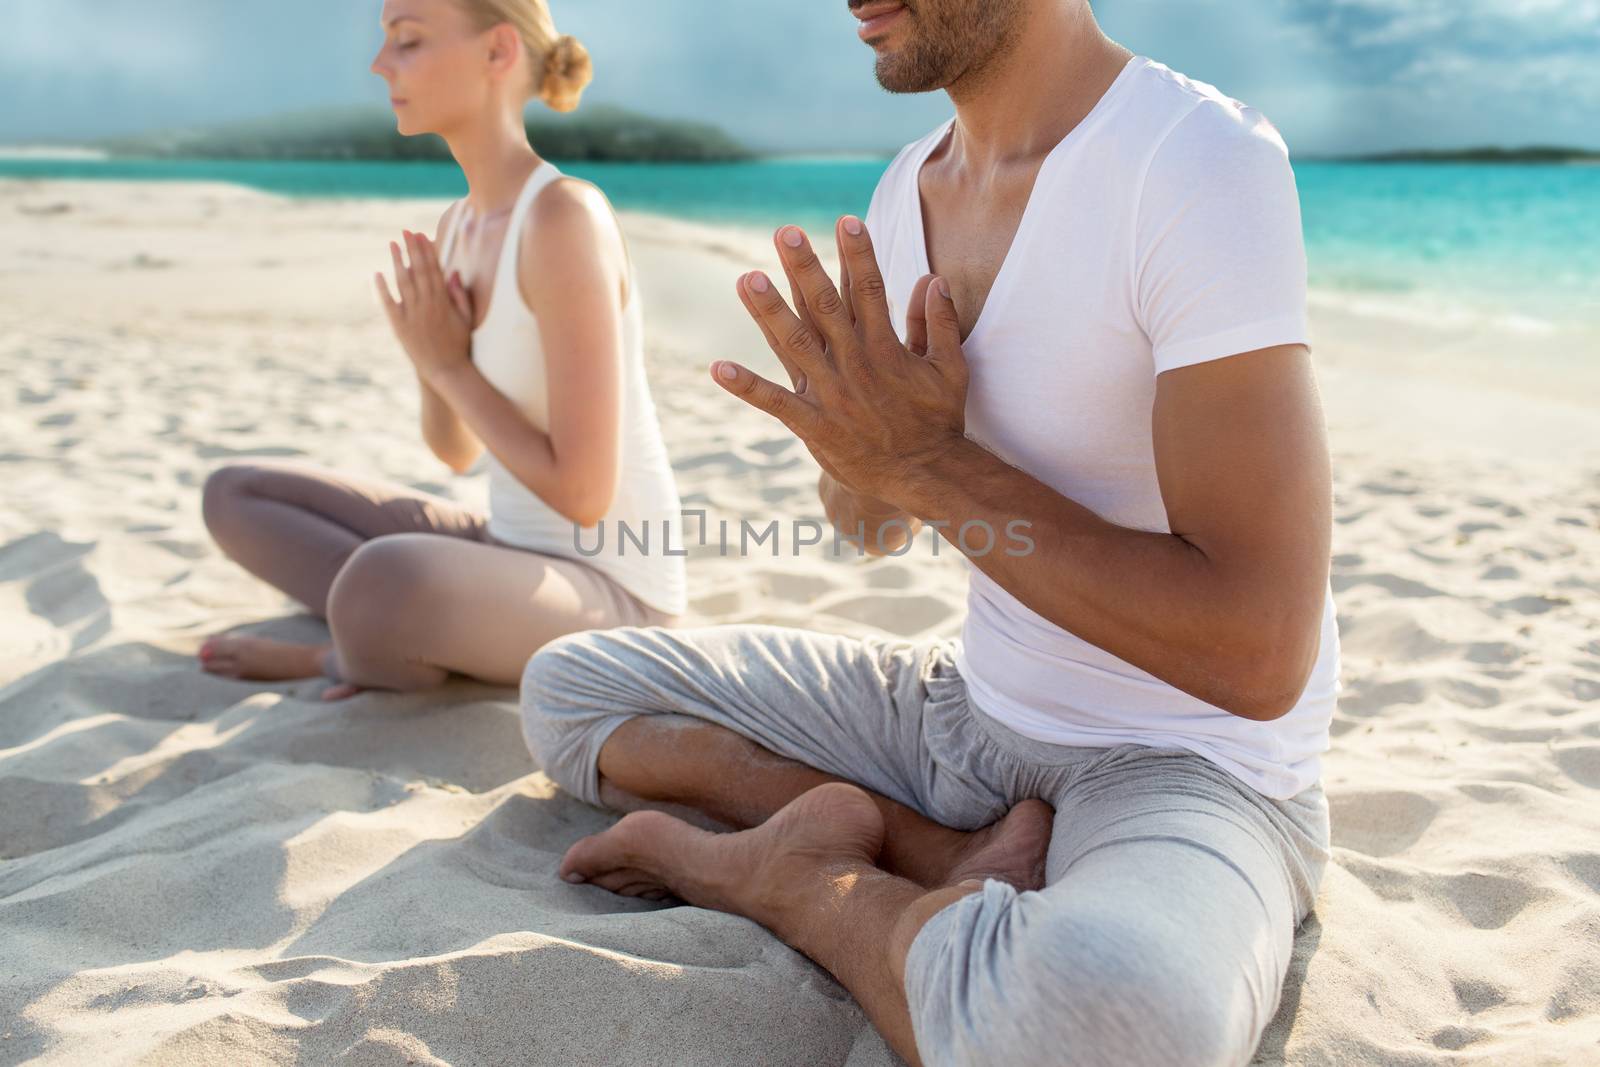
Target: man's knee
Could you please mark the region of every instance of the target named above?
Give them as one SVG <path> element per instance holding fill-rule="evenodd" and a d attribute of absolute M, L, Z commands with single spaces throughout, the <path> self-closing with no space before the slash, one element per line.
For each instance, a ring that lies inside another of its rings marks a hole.
<path fill-rule="evenodd" d="M 1185 1063 L 1203 1067 L 1246 1064 L 1252 1054 L 1271 1011 L 1262 1012 L 1245 976 L 1253 970 L 1253 958 L 1240 959 L 1231 967 L 1179 931 L 1168 929 L 1110 903 L 1064 922 L 1060 940 L 1081 947 L 1081 957 L 1073 970 L 1077 987 L 1094 991 L 1078 1020 L 1103 1062 L 1130 1065 Z M 1197 952 L 1213 958 L 1196 958 Z"/>
<path fill-rule="evenodd" d="M 530 657 L 524 669 L 521 684 L 521 696 L 524 709 L 540 704 L 543 700 L 574 696 L 574 682 L 590 671 L 589 662 L 592 658 L 590 631 L 579 631 L 556 637 L 543 645 Z"/>
<path fill-rule="evenodd" d="M 1273 1005 L 1261 1005 L 1243 977 L 1250 963 L 1219 970 L 1216 960 L 1190 961 L 1181 941 L 1144 917 L 1119 910 L 1113 900 L 1065 908 L 1047 892 L 1022 894 L 992 882 L 983 893 L 970 895 L 931 919 L 913 944 L 906 971 L 908 1005 L 925 1067 L 990 1064 L 1159 1065 L 1227 1065 L 1247 1063 Z M 1221 973 L 1231 973 L 1231 981 L 1215 980 Z"/>
<path fill-rule="evenodd" d="M 581 746 L 583 735 L 596 721 L 612 714 L 597 683 L 603 681 L 603 672 L 597 670 L 593 631 L 582 631 L 555 638 L 533 653 L 524 668 L 520 689 L 520 705 L 523 736 L 533 758 L 558 785 L 582 795 L 586 792 L 574 776 L 590 774 L 587 768 L 570 767 L 572 751 Z"/>

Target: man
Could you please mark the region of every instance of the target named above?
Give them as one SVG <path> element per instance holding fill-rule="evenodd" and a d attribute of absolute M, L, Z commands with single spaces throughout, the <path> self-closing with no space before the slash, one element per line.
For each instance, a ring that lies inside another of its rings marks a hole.
<path fill-rule="evenodd" d="M 1084 0 L 851 0 L 884 87 L 895 92 L 946 90 L 955 118 L 901 153 L 881 180 L 866 221 L 840 219 L 838 287 L 795 227 L 776 235 L 795 306 L 759 271 L 739 279 L 739 294 L 789 373 L 791 389 L 719 361 L 713 379 L 799 434 L 822 466 L 821 494 L 831 521 L 891 550 L 926 522 L 967 553 L 970 605 L 960 641 L 859 640 L 764 626 L 610 630 L 564 638 L 533 657 L 524 678 L 524 734 L 551 776 L 585 800 L 638 811 L 567 852 L 561 876 L 623 893 L 680 899 L 754 918 L 845 984 L 899 1054 L 917 1064 L 1216 1064 L 1248 1061 L 1277 1006 L 1297 924 L 1310 909 L 1327 854 L 1327 808 L 1319 783 L 1340 659 L 1329 580 L 1331 488 L 1324 429 L 1307 347 L 1304 256 L 1294 178 L 1279 134 L 1255 111 L 1106 39 Z M 696 811 L 737 832 L 711 833 L 660 809 Z"/>

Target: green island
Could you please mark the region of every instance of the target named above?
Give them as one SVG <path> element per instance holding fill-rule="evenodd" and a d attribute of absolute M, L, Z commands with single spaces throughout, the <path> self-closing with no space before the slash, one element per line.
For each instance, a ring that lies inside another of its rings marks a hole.
<path fill-rule="evenodd" d="M 1336 161 L 1371 163 L 1498 163 L 1515 164 L 1600 163 L 1600 151 L 1560 146 L 1532 146 L 1517 148 L 1485 146 L 1462 149 L 1446 150 L 1412 149 L 1373 154 L 1335 157 Z"/>
<path fill-rule="evenodd" d="M 406 137 L 396 131 L 393 115 L 387 109 L 361 108 L 300 113 L 190 130 L 172 130 L 105 140 L 95 145 L 113 155 L 172 159 L 441 161 L 451 159 L 445 141 L 434 135 Z M 628 162 L 733 162 L 757 158 L 758 154 L 711 124 L 646 116 L 611 106 L 597 105 L 569 115 L 543 115 L 527 120 L 528 135 L 544 155 L 565 160 Z"/>

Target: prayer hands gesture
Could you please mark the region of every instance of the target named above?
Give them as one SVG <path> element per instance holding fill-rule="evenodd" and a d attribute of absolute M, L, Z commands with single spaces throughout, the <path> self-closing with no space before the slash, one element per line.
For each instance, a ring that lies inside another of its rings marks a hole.
<path fill-rule="evenodd" d="M 474 317 L 471 297 L 456 271 L 446 280 L 433 242 L 425 235 L 404 230 L 409 265 L 396 242 L 389 242 L 400 297 L 397 302 L 382 271 L 375 274 L 379 294 L 391 326 L 420 377 L 431 383 L 451 370 L 471 362 L 471 329 Z"/>
<path fill-rule="evenodd" d="M 850 491 L 903 507 L 913 472 L 935 466 L 947 448 L 964 439 L 968 372 L 961 345 L 959 320 L 945 281 L 930 275 L 918 280 L 907 315 L 907 344 L 900 343 L 892 324 L 883 281 L 868 233 L 860 220 L 848 215 L 839 221 L 840 283 L 836 289 L 801 229 L 791 226 L 778 231 L 776 242 L 796 305 L 792 310 L 764 273 L 753 272 L 738 279 L 739 295 L 792 380 L 792 392 L 730 361 L 718 361 L 710 368 L 716 381 L 734 395 L 779 419 L 804 442 L 823 470 Z"/>

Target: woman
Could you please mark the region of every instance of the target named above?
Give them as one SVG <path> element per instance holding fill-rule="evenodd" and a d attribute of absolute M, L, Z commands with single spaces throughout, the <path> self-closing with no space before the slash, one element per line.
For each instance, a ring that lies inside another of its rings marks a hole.
<path fill-rule="evenodd" d="M 558 111 L 571 111 L 592 74 L 588 54 L 574 38 L 557 34 L 545 0 L 387 0 L 381 13 L 386 39 L 371 68 L 387 82 L 402 135 L 442 135 L 465 174 L 470 194 L 443 214 L 435 237 L 405 232 L 405 252 L 391 242 L 398 297 L 379 273 L 379 298 L 418 378 L 424 441 L 451 470 L 463 474 L 487 451 L 489 515 L 401 487 L 298 464 L 232 465 L 215 472 L 204 487 L 204 520 L 229 557 L 329 621 L 331 644 L 301 645 L 243 636 L 215 636 L 199 652 L 205 670 L 231 677 L 266 680 L 327 676 L 335 681 L 323 698 L 336 700 L 368 688 L 411 690 L 439 685 L 451 672 L 514 687 L 530 655 L 550 639 L 574 631 L 623 625 L 676 625 L 687 608 L 682 548 L 663 552 L 664 523 L 677 527 L 680 504 L 643 368 L 641 315 L 634 273 L 616 217 L 597 188 L 562 175 L 528 143 L 522 112 L 532 96 Z M 636 536 L 648 527 L 650 551 L 640 552 Z M 624 524 L 635 538 L 620 551 Z"/>

